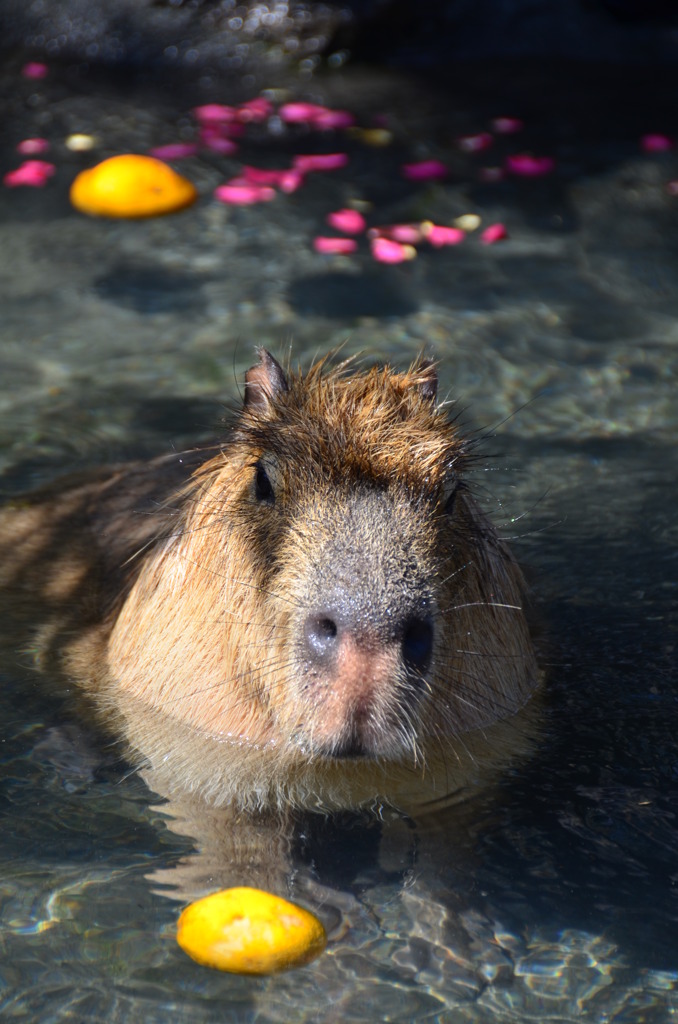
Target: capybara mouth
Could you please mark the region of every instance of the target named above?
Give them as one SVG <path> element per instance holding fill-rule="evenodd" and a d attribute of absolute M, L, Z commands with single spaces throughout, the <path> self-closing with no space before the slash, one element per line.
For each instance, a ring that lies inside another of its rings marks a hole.
<path fill-rule="evenodd" d="M 352 733 L 348 736 L 335 740 L 326 740 L 317 745 L 312 747 L 312 752 L 317 756 L 335 761 L 379 760 L 388 759 L 386 755 L 376 748 L 376 744 L 365 738 Z"/>
<path fill-rule="evenodd" d="M 294 739 L 299 748 L 313 759 L 325 759 L 335 761 L 350 761 L 418 762 L 417 724 L 419 719 L 417 701 L 413 690 L 408 700 L 401 695 L 398 700 L 383 699 L 383 695 L 372 695 L 350 706 L 339 707 L 340 701 L 329 699 L 326 707 L 313 712 L 295 734 Z"/>
<path fill-rule="evenodd" d="M 325 752 L 325 756 L 335 760 L 349 760 L 370 759 L 374 759 L 374 753 L 369 749 L 367 744 L 359 737 L 355 736 L 351 736 L 346 739 Z"/>

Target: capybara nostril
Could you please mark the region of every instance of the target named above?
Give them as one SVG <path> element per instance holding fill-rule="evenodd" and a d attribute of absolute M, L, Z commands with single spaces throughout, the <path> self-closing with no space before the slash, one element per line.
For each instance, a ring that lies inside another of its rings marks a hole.
<path fill-rule="evenodd" d="M 406 623 L 402 641 L 402 656 L 406 667 L 420 673 L 426 671 L 430 665 L 433 648 L 433 624 L 430 616 L 414 616 Z"/>
<path fill-rule="evenodd" d="M 326 614 L 309 614 L 304 624 L 303 632 L 306 650 L 312 662 L 326 668 L 335 660 L 340 638 L 340 632 L 335 619 Z"/>

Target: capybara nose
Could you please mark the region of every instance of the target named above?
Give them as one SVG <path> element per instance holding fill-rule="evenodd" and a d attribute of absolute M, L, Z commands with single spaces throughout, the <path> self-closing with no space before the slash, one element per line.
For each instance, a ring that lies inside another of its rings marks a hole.
<path fill-rule="evenodd" d="M 401 622 L 396 621 L 389 624 L 388 633 L 383 628 L 373 628 L 350 621 L 339 611 L 330 609 L 308 614 L 304 624 L 303 635 L 308 659 L 317 667 L 328 671 L 332 669 L 344 641 L 350 641 L 377 649 L 398 645 L 404 666 L 411 671 L 424 672 L 430 664 L 433 646 L 433 623 L 430 615 L 409 615 Z"/>

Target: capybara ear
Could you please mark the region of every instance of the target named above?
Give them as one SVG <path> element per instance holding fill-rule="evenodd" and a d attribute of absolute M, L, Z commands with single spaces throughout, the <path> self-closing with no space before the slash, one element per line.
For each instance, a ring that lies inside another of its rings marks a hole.
<path fill-rule="evenodd" d="M 275 396 L 288 390 L 288 383 L 284 372 L 278 361 L 263 347 L 258 349 L 259 363 L 246 372 L 244 404 L 251 409 L 263 410 Z"/>
<path fill-rule="evenodd" d="M 415 365 L 413 371 L 418 378 L 417 384 L 422 398 L 433 402 L 436 398 L 438 386 L 438 378 L 435 361 L 429 358 L 421 357 Z"/>

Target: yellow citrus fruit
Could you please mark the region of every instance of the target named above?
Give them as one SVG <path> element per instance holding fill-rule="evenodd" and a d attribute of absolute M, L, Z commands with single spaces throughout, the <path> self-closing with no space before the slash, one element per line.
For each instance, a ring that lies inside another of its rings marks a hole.
<path fill-rule="evenodd" d="M 125 154 L 110 158 L 77 175 L 70 188 L 70 199 L 73 207 L 88 215 L 121 218 L 143 218 L 171 213 L 192 204 L 197 197 L 197 191 L 192 183 L 178 174 L 170 167 L 158 159 L 141 155 Z"/>
<path fill-rule="evenodd" d="M 180 916 L 178 922 L 177 940 L 182 949 L 198 963 L 232 973 L 253 974 L 268 974 L 304 965 L 312 960 L 326 947 L 326 934 L 320 921 L 308 911 L 273 894 L 249 887 L 238 887 L 214 893 L 189 905 Z"/>

